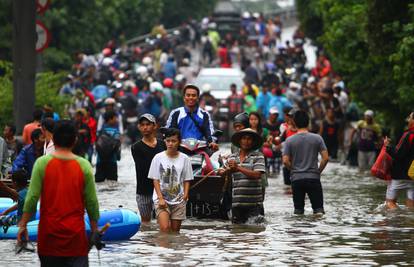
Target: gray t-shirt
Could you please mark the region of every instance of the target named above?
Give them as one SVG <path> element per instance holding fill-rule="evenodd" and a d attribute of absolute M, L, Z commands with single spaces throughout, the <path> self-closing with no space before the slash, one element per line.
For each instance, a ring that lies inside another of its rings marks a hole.
<path fill-rule="evenodd" d="M 305 179 L 320 179 L 320 173 L 318 167 L 318 154 L 322 151 L 327 150 L 326 146 L 321 136 L 313 133 L 298 133 L 286 139 L 284 146 L 283 155 L 289 156 L 292 164 L 291 177 L 292 182 L 296 180 Z"/>

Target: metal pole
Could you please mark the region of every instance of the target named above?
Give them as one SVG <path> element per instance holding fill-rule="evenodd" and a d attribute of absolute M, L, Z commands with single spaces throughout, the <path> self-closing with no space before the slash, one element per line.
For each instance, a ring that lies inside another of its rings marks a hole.
<path fill-rule="evenodd" d="M 36 28 L 35 23 L 36 7 L 35 0 L 13 0 L 13 86 L 13 106 L 14 120 L 18 133 L 21 133 L 24 124 L 31 120 L 35 102 L 35 79 L 36 57 L 35 45 L 36 41 Z"/>

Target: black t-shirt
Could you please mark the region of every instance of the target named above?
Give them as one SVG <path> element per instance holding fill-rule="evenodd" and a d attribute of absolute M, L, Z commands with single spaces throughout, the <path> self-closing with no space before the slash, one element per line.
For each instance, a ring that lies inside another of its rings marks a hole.
<path fill-rule="evenodd" d="M 132 154 L 135 164 L 137 185 L 136 190 L 137 194 L 149 195 L 153 195 L 153 181 L 150 179 L 148 179 L 148 174 L 151 163 L 155 155 L 165 150 L 166 149 L 164 141 L 157 139 L 157 145 L 153 148 L 149 146 L 140 140 L 131 146 L 131 150 Z"/>

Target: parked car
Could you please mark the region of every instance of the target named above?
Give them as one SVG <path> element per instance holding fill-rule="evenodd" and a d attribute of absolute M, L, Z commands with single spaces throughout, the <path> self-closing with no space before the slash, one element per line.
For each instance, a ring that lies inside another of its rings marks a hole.
<path fill-rule="evenodd" d="M 219 105 L 219 110 L 213 116 L 213 120 L 215 123 L 215 127 L 221 130 L 226 133 L 221 137 L 221 141 L 229 141 L 230 137 L 229 131 L 231 130 L 229 121 L 232 119 L 229 117 L 228 98 L 231 94 L 230 87 L 231 84 L 236 84 L 238 90 L 240 93 L 244 84 L 243 80 L 244 74 L 240 69 L 232 68 L 203 68 L 199 73 L 194 82 L 201 90 L 206 84 L 210 85 L 211 90 L 210 91 L 211 95 L 218 101 Z"/>
<path fill-rule="evenodd" d="M 203 68 L 199 73 L 194 82 L 194 84 L 201 88 L 206 84 L 209 84 L 211 87 L 211 93 L 213 97 L 220 101 L 220 112 L 228 113 L 227 100 L 231 93 L 230 89 L 230 85 L 234 83 L 240 91 L 243 86 L 243 82 L 244 74 L 240 69 L 232 68 Z"/>

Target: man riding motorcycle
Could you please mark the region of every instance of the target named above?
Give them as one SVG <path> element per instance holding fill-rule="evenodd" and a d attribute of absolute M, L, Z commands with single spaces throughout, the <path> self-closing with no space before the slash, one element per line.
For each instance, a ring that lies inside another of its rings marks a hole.
<path fill-rule="evenodd" d="M 198 140 L 205 140 L 209 144 L 209 148 L 214 151 L 218 150 L 218 146 L 213 135 L 214 131 L 213 123 L 211 119 L 210 114 L 199 107 L 199 103 L 200 91 L 198 87 L 189 83 L 183 88 L 184 102 L 184 106 L 176 109 L 172 110 L 166 124 L 166 128 L 176 128 L 180 130 L 182 139 L 190 138 L 194 138 Z"/>

